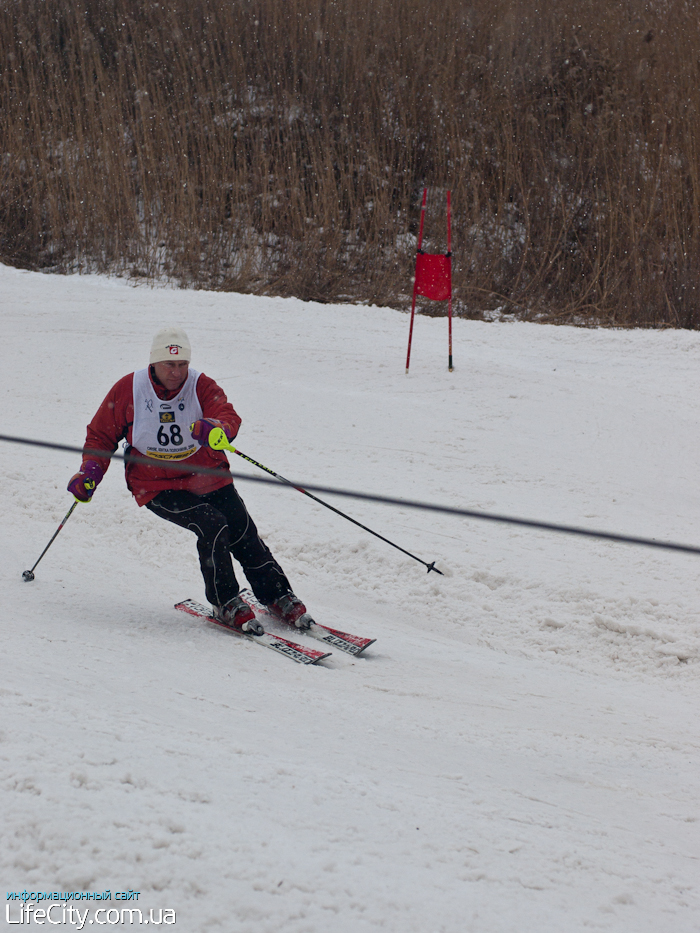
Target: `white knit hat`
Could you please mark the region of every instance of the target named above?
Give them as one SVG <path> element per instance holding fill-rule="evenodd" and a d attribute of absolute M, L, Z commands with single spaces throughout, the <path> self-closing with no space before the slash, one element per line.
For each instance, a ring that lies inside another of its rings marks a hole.
<path fill-rule="evenodd" d="M 184 330 L 178 327 L 171 326 L 164 328 L 157 333 L 153 339 L 150 357 L 150 364 L 167 361 L 191 361 L 191 348 L 188 337 Z"/>

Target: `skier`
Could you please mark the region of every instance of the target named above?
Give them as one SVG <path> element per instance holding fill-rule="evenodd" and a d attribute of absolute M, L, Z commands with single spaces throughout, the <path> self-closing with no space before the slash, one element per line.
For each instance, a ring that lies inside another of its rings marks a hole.
<path fill-rule="evenodd" d="M 261 537 L 233 483 L 225 453 L 208 446 L 210 432 L 220 427 L 230 442 L 237 436 L 241 420 L 219 386 L 211 378 L 190 368 L 191 349 L 187 335 L 180 327 L 166 327 L 153 337 L 149 366 L 123 377 L 112 387 L 87 428 L 85 450 L 115 452 L 121 440 L 126 439 L 125 480 L 138 505 L 145 506 L 159 517 L 195 532 L 206 595 L 218 620 L 229 627 L 260 636 L 264 630 L 240 594 L 230 555 L 238 560 L 257 599 L 282 621 L 306 631 L 313 622 L 302 601 L 295 596 L 287 578 Z M 110 458 L 85 454 L 79 471 L 70 480 L 67 488 L 80 502 L 89 502 L 109 466 Z M 168 462 L 187 460 L 194 466 L 212 468 L 215 473 L 191 473 L 168 468 Z M 133 461 L 133 456 L 153 459 L 153 465 Z"/>

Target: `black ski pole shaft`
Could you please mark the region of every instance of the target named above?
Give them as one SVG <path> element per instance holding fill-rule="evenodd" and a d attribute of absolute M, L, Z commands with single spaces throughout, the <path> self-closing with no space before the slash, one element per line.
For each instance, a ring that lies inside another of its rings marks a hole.
<path fill-rule="evenodd" d="M 76 498 L 74 502 L 39 557 L 32 568 L 23 572 L 22 576 L 26 583 L 35 579 L 34 570 L 43 557 L 61 530 L 64 526 L 79 502 Z"/>
<path fill-rule="evenodd" d="M 209 445 L 215 449 L 226 449 L 236 454 L 255 466 L 271 475 L 280 481 L 288 485 L 342 517 L 410 557 L 426 567 L 428 573 L 432 571 L 442 575 L 441 571 L 435 567 L 435 562 L 428 563 L 376 532 L 346 514 L 338 509 L 245 454 L 231 445 L 222 429 L 218 428 L 212 430 L 209 437 Z"/>

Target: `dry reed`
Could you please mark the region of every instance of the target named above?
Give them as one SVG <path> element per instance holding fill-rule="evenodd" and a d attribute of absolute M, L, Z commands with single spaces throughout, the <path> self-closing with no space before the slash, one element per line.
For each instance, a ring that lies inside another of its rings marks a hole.
<path fill-rule="evenodd" d="M 17 266 L 58 271 L 96 269 L 216 289 L 407 305 L 422 189 L 430 186 L 427 249 L 444 250 L 444 191 L 452 189 L 455 307 L 460 314 L 510 313 L 539 319 L 634 326 L 700 327 L 700 170 L 700 20 L 689 0 L 623 1 L 588 0 L 172 0 L 166 4 L 141 0 L 1 0 L 0 13 L 0 259 Z"/>

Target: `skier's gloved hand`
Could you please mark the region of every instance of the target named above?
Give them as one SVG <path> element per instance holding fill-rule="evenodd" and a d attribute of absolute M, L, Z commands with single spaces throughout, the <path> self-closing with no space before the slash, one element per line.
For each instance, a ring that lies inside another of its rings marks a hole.
<path fill-rule="evenodd" d="M 96 461 L 86 461 L 82 466 L 80 471 L 74 475 L 68 483 L 67 490 L 74 495 L 76 499 L 82 502 L 90 502 L 96 486 L 100 483 L 104 475 L 102 467 Z"/>
<path fill-rule="evenodd" d="M 193 423 L 190 427 L 192 438 L 197 441 L 202 446 L 209 446 L 209 438 L 212 430 L 219 428 L 223 430 L 230 443 L 232 439 L 226 427 L 223 423 L 217 420 L 209 418 L 204 418 Z"/>

